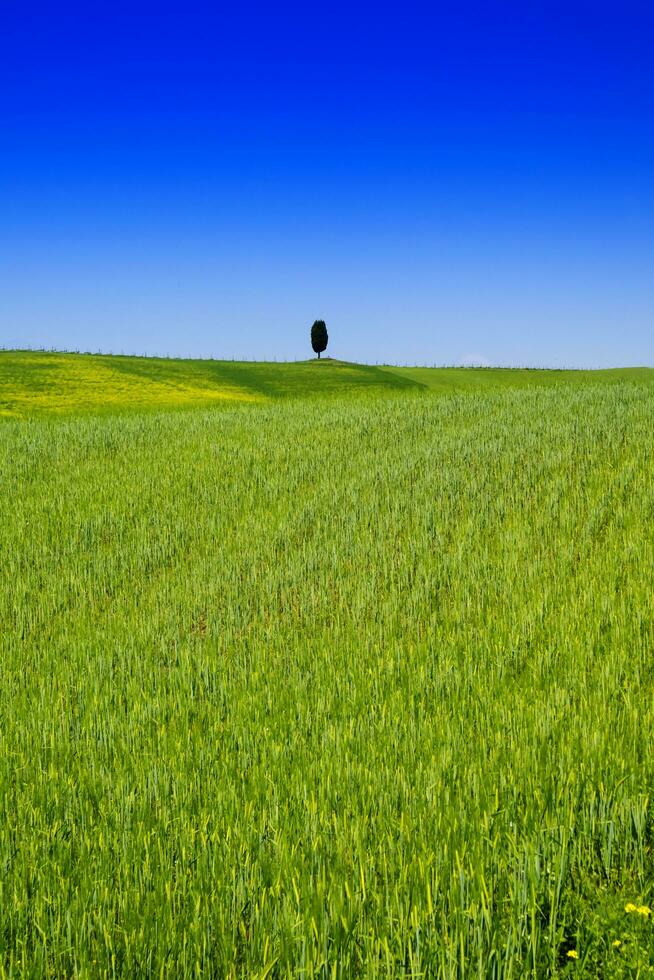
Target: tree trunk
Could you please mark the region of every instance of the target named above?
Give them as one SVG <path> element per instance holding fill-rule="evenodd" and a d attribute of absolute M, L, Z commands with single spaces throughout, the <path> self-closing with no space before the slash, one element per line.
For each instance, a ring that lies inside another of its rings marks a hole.
<path fill-rule="evenodd" d="M 318 351 L 318 359 L 320 359 L 321 353 L 320 355 L 320 351 Z"/>

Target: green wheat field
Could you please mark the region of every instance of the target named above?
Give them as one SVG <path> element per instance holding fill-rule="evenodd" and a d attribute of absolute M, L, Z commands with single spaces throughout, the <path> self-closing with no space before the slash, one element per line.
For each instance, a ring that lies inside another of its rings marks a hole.
<path fill-rule="evenodd" d="M 0 351 L 0 977 L 506 978 L 654 976 L 654 659 L 654 369 L 596 372 L 383 368 L 330 361 L 278 364 L 167 360 Z"/>

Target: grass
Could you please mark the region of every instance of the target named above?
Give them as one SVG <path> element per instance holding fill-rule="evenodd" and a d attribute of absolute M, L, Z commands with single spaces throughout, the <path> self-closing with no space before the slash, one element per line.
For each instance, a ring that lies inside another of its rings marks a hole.
<path fill-rule="evenodd" d="M 289 398 L 342 397 L 408 391 L 443 394 L 513 388 L 559 386 L 563 384 L 654 381 L 654 370 L 645 368 L 592 371 L 529 370 L 486 368 L 393 368 L 350 363 L 329 359 L 284 363 L 169 359 L 29 351 L 0 351 L 0 418 L 19 418 L 56 415 L 101 414 L 134 411 L 225 406 L 235 402 L 257 402 Z"/>
<path fill-rule="evenodd" d="M 193 408 L 294 397 L 314 397 L 332 394 L 347 395 L 418 388 L 419 383 L 401 374 L 395 375 L 370 366 L 329 360 L 289 363 L 240 362 L 170 359 L 21 351 L 0 351 L 0 417 L 17 417 L 77 414 L 81 412 L 104 413 L 170 408 Z"/>
<path fill-rule="evenodd" d="M 651 735 L 654 716 L 653 386 L 647 375 L 592 384 L 582 377 L 551 385 L 499 387 L 432 397 L 424 384 L 356 382 L 357 366 L 348 367 L 341 397 L 302 397 L 305 379 L 320 377 L 332 395 L 339 366 L 312 366 L 232 366 L 234 387 L 248 394 L 184 411 L 139 410 L 75 415 L 51 387 L 58 414 L 45 415 L 46 387 L 32 375 L 42 417 L 7 419 L 0 428 L 0 542 L 4 580 L 0 595 L 0 732 L 0 975 L 19 977 L 646 977 L 654 970 L 654 924 L 640 909 L 654 904 Z M 223 366 L 188 366 L 185 384 L 202 388 L 200 376 L 218 377 Z M 182 366 L 167 383 L 163 362 L 140 364 L 160 384 L 181 385 Z M 31 384 L 18 371 L 5 405 Z"/>
<path fill-rule="evenodd" d="M 420 385 L 435 393 L 474 392 L 501 390 L 517 388 L 547 387 L 574 384 L 612 384 L 626 382 L 654 381 L 654 368 L 625 368 L 602 370 L 521 369 L 503 368 L 455 368 L 395 367 L 385 369 L 397 376 Z"/>

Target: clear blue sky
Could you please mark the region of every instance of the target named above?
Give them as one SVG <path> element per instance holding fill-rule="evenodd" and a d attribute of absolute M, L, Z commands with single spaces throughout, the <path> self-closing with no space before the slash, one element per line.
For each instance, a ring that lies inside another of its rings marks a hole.
<path fill-rule="evenodd" d="M 310 356 L 309 327 L 316 316 L 328 321 L 331 355 L 371 362 L 594 366 L 654 364 L 654 18 L 650 3 L 567 3 L 300 4 L 87 2 L 38 4 L 4 0 L 0 14 L 0 344 L 216 357 L 299 358 Z"/>

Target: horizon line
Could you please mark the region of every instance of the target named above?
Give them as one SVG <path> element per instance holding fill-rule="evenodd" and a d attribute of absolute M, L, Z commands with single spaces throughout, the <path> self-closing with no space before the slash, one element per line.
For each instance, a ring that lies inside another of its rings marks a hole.
<path fill-rule="evenodd" d="M 35 353 L 86 356 L 117 357 L 158 360 L 264 364 L 298 364 L 310 362 L 329 361 L 370 367 L 391 368 L 409 368 L 435 370 L 481 370 L 571 372 L 604 372 L 616 370 L 654 370 L 654 365 L 639 364 L 613 365 L 609 367 L 596 367 L 572 366 L 560 367 L 531 365 L 438 363 L 395 363 L 388 361 L 348 361 L 335 357 L 301 357 L 290 359 L 204 356 L 186 356 L 179 354 L 142 353 L 105 350 L 85 350 L 28 345 L 24 346 L 7 346 L 0 344 L 0 353 Z"/>

